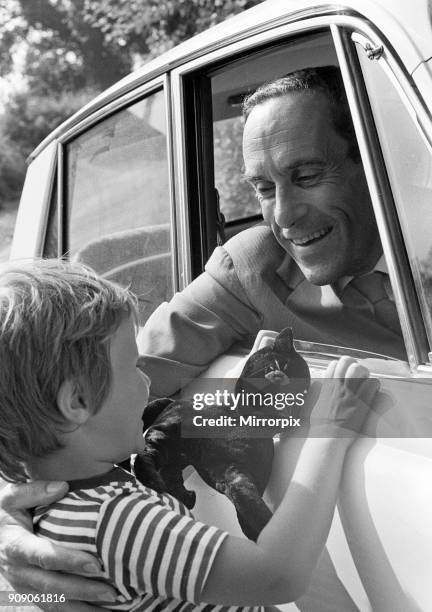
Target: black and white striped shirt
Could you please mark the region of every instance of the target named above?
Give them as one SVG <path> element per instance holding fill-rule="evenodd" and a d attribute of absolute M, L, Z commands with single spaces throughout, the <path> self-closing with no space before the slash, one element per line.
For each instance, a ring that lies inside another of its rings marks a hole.
<path fill-rule="evenodd" d="M 117 602 L 97 602 L 101 606 L 115 610 L 188 612 L 192 610 L 234 612 L 253 610 L 257 612 L 263 608 L 245 608 L 209 605 L 200 603 L 200 596 L 217 551 L 228 534 L 215 527 L 196 521 L 186 507 L 169 494 L 160 494 L 142 485 L 130 474 L 119 468 L 115 468 L 106 475 L 70 483 L 69 493 L 61 500 L 51 505 L 37 508 L 34 515 L 35 530 L 40 535 L 62 545 L 91 553 L 102 562 L 107 582 L 118 590 Z"/>

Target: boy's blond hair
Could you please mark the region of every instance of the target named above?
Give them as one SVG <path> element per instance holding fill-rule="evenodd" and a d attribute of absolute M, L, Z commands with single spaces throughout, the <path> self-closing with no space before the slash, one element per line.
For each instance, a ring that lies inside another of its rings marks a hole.
<path fill-rule="evenodd" d="M 41 260 L 6 264 L 0 268 L 0 475 L 7 480 L 18 481 L 26 480 L 28 475 L 24 465 L 33 457 L 41 457 L 61 447 L 59 436 L 65 424 L 57 405 L 57 394 L 62 383 L 67 380 L 78 381 L 96 413 L 110 391 L 111 373 L 108 340 L 124 319 L 132 315 L 136 322 L 137 313 L 136 300 L 129 291 L 101 278 L 84 265 L 60 260 Z"/>

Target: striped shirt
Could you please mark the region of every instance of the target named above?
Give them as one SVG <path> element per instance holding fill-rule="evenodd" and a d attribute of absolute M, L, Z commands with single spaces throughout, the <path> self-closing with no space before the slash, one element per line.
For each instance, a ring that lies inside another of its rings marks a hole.
<path fill-rule="evenodd" d="M 120 468 L 115 468 L 110 472 L 102 476 L 71 482 L 68 494 L 62 499 L 48 506 L 38 507 L 34 514 L 35 531 L 40 535 L 64 546 L 89 552 L 101 561 L 106 581 L 117 589 L 117 598 L 115 602 L 98 602 L 98 605 L 114 610 L 188 612 L 192 610 L 234 612 L 246 611 L 263 612 L 261 607 L 253 608 L 218 606 L 200 603 L 200 596 L 218 549 L 228 534 L 215 527 L 206 525 L 196 520 L 185 506 L 169 494 L 160 494 L 141 484 L 130 474 Z"/>

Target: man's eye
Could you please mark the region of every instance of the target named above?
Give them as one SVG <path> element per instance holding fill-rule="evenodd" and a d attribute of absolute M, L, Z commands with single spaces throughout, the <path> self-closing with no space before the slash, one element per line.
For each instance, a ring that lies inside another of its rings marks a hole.
<path fill-rule="evenodd" d="M 270 183 L 266 183 L 265 182 L 261 183 L 257 183 L 254 185 L 255 191 L 255 192 L 258 198 L 263 198 L 272 197 L 274 194 L 274 184 Z"/>
<path fill-rule="evenodd" d="M 316 171 L 318 172 L 314 172 L 299 174 L 296 178 L 296 182 L 301 185 L 312 185 L 316 183 L 321 179 L 322 173 L 321 171 Z"/>

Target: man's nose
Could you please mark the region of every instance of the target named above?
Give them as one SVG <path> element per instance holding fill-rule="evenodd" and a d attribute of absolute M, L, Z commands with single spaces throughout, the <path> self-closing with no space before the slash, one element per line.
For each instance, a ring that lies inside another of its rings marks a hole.
<path fill-rule="evenodd" d="M 287 228 L 293 225 L 302 217 L 307 213 L 307 205 L 304 201 L 304 192 L 295 187 L 283 185 L 284 186 L 276 186 L 275 195 L 275 202 L 274 217 L 278 226 Z"/>

